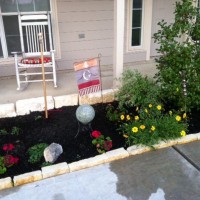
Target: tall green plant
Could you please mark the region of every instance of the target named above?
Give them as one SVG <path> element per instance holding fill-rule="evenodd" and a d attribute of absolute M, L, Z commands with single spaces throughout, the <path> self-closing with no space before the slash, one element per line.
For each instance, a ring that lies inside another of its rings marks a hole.
<path fill-rule="evenodd" d="M 122 75 L 121 80 L 120 78 L 121 83 L 121 87 L 118 92 L 116 96 L 118 100 L 119 104 L 119 109 L 121 110 L 128 109 L 134 106 L 140 106 L 138 107 L 144 106 L 144 107 L 148 105 L 150 103 L 155 105 L 156 104 L 161 101 L 160 100 L 160 88 L 155 82 L 155 81 L 150 78 L 146 76 L 144 76 L 137 71 L 129 70 L 125 70 Z"/>
<path fill-rule="evenodd" d="M 155 42 L 161 46 L 157 50 L 160 55 L 160 57 L 156 60 L 158 64 L 157 65 L 158 72 L 156 75 L 157 81 L 161 84 L 163 92 L 164 98 L 167 101 L 178 107 L 185 108 L 186 105 L 189 110 L 190 108 L 200 109 L 200 55 L 200 18 L 199 11 L 194 5 L 193 0 L 183 0 L 176 2 L 175 14 L 175 18 L 174 23 L 168 24 L 163 20 L 158 23 L 160 30 L 156 33 L 154 35 Z M 184 78 L 186 80 L 187 90 L 187 96 L 185 99 L 183 88 L 183 82 Z"/>

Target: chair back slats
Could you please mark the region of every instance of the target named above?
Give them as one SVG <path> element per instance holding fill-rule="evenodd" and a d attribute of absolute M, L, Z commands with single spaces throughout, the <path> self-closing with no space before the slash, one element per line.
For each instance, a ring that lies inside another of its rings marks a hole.
<path fill-rule="evenodd" d="M 26 54 L 35 53 L 39 53 L 40 51 L 40 46 L 38 34 L 41 33 L 43 33 L 43 51 L 45 52 L 49 52 L 52 48 L 51 30 L 49 26 L 50 24 L 49 20 L 49 16 L 42 15 L 40 20 L 40 16 L 36 15 L 38 16 L 29 16 L 31 17 L 26 16 L 22 16 L 20 20 L 21 25 L 22 29 L 21 28 L 22 34 L 21 40 L 23 40 L 22 43 L 24 45 L 24 49 L 22 49 L 25 53 Z"/>

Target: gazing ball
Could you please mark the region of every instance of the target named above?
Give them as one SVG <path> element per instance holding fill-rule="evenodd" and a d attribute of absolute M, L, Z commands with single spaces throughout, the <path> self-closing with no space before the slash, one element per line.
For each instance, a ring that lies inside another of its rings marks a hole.
<path fill-rule="evenodd" d="M 78 121 L 85 125 L 89 123 L 93 120 L 95 116 L 95 112 L 93 107 L 89 105 L 85 104 L 83 105 L 81 105 L 77 108 L 76 113 L 76 117 Z"/>

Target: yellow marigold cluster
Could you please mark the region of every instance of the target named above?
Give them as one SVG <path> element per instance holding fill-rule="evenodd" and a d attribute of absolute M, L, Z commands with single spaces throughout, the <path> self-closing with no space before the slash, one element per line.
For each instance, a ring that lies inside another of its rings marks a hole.
<path fill-rule="evenodd" d="M 161 104 L 160 106 L 159 104 L 157 107 L 157 110 L 161 110 L 162 108 Z"/>
<path fill-rule="evenodd" d="M 183 129 L 180 134 L 182 137 L 186 136 L 186 133 Z"/>
<path fill-rule="evenodd" d="M 133 133 L 137 133 L 138 132 L 138 128 L 137 127 L 133 127 L 132 130 Z"/>
<path fill-rule="evenodd" d="M 179 121 L 177 122 L 181 121 L 181 118 L 178 114 L 176 117 L 176 121 Z"/>
<path fill-rule="evenodd" d="M 143 130 L 146 128 L 145 125 L 140 125 L 140 129 Z"/>
<path fill-rule="evenodd" d="M 155 129 L 155 126 L 151 126 L 151 131 L 155 131 L 156 127 Z"/>
<path fill-rule="evenodd" d="M 139 120 L 139 116 L 135 116 L 135 120 L 138 121 Z"/>

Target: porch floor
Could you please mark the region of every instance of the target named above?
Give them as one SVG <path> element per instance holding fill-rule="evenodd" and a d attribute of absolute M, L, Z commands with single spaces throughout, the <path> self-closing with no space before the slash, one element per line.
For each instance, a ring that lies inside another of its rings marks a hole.
<path fill-rule="evenodd" d="M 15 75 L 11 77 L 6 77 L 0 78 L 0 104 L 14 103 L 18 100 L 32 98 L 39 97 L 43 96 L 43 89 L 42 82 L 36 83 L 29 83 L 27 87 L 22 90 L 18 91 L 16 90 L 17 86 Z M 78 93 L 78 92 L 75 73 L 73 70 L 67 71 L 58 71 L 57 74 L 57 81 L 58 87 L 54 88 L 52 82 L 48 82 L 46 83 L 47 89 L 47 95 L 50 96 L 59 96 L 71 94 Z M 127 64 L 124 66 L 125 70 L 127 68 L 136 69 L 142 73 L 147 74 L 152 77 L 155 73 L 155 64 L 154 60 L 149 60 L 151 61 L 132 63 Z M 102 66 L 101 69 L 101 74 L 102 86 L 103 90 L 106 89 L 112 89 L 113 87 L 113 71 L 112 67 L 106 67 Z"/>

